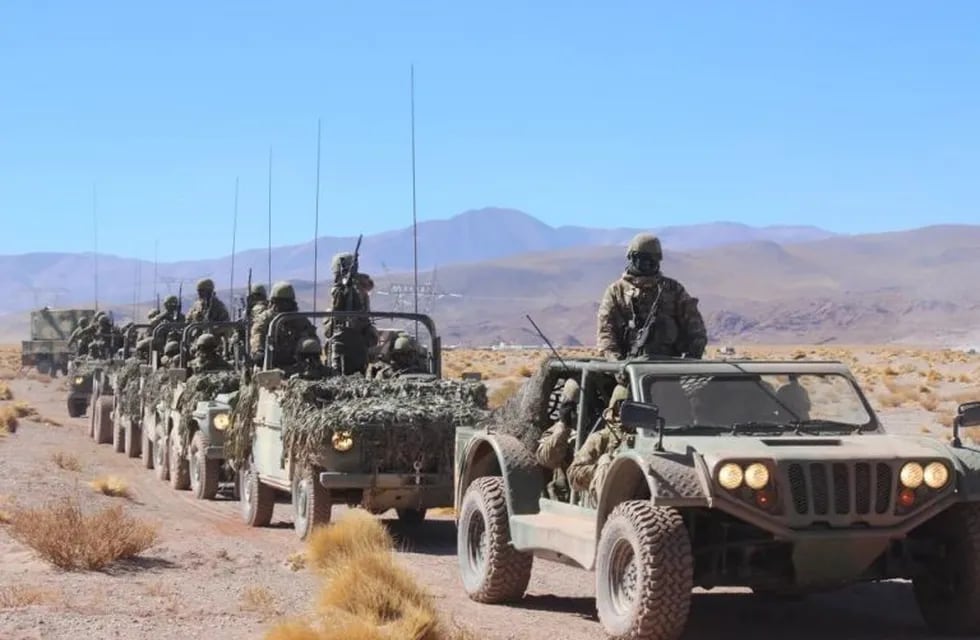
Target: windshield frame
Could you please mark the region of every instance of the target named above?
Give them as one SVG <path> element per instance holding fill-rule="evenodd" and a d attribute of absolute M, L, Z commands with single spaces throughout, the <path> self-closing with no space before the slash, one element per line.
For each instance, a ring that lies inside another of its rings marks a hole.
<path fill-rule="evenodd" d="M 833 368 L 809 368 L 802 370 L 794 366 L 781 367 L 780 366 L 746 368 L 736 367 L 727 367 L 723 370 L 714 369 L 706 370 L 692 367 L 685 371 L 672 368 L 668 371 L 645 367 L 633 372 L 634 390 L 634 397 L 639 397 L 643 403 L 651 403 L 650 387 L 654 380 L 666 380 L 678 382 L 687 377 L 705 377 L 732 380 L 741 378 L 747 381 L 759 381 L 767 377 L 786 376 L 809 376 L 832 377 L 843 379 L 858 399 L 862 407 L 868 416 L 868 421 L 862 424 L 855 423 L 855 433 L 883 433 L 882 426 L 878 417 L 860 386 L 849 371 Z M 666 425 L 665 433 L 684 429 L 679 425 Z M 788 422 L 786 431 L 793 431 L 794 423 Z M 813 419 L 814 426 L 819 428 L 820 419 Z"/>

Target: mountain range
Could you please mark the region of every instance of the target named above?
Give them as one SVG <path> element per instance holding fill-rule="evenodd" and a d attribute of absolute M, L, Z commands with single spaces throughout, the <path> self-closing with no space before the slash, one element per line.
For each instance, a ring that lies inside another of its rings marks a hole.
<path fill-rule="evenodd" d="M 980 226 L 942 225 L 891 233 L 840 236 L 812 226 L 754 227 L 728 222 L 649 229 L 659 234 L 665 247 L 664 273 L 680 280 L 699 300 L 713 342 L 763 341 L 782 342 L 908 342 L 954 345 L 980 343 L 980 290 L 974 285 L 980 270 Z M 524 213 L 505 209 L 480 209 L 443 220 L 418 224 L 420 281 L 432 287 L 420 297 L 420 308 L 433 314 L 446 343 L 471 345 L 501 342 L 539 343 L 524 315 L 529 313 L 559 344 L 593 344 L 596 310 L 603 288 L 623 270 L 625 245 L 638 229 L 599 229 L 549 226 Z M 52 289 L 62 289 L 59 305 L 92 303 L 92 254 L 28 254 L 0 257 L 0 267 L 12 292 L 0 305 L 0 339 L 23 335 L 25 312 Z M 391 285 L 411 283 L 412 232 L 410 228 L 363 237 L 360 268 L 376 277 L 372 306 L 378 309 L 411 306 L 412 300 L 394 293 Z M 111 256 L 99 256 L 99 298 L 125 316 L 132 309 L 136 260 Z M 230 256 L 158 265 L 161 293 L 178 290 L 175 282 L 182 279 L 188 301 L 197 277 L 212 276 L 226 299 Z M 312 243 L 272 249 L 273 279 L 292 279 L 306 308 L 312 301 Z M 339 250 L 350 250 L 357 239 L 320 237 L 319 307 L 327 296 L 330 255 Z M 244 251 L 235 256 L 238 287 L 244 284 L 246 269 L 252 266 L 257 281 L 267 279 L 267 251 Z M 144 262 L 140 266 L 146 283 L 154 265 Z"/>

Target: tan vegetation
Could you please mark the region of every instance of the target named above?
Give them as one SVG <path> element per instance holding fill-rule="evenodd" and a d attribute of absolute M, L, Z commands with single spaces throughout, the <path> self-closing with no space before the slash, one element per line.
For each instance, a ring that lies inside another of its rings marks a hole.
<path fill-rule="evenodd" d="M 497 408 L 503 405 L 509 399 L 514 396 L 523 384 L 523 380 L 508 379 L 503 381 L 494 389 L 488 394 L 488 406 L 491 408 Z"/>
<path fill-rule="evenodd" d="M 0 406 L 0 437 L 16 431 L 19 422 L 16 411 L 12 405 L 7 405 L 5 406 Z"/>
<path fill-rule="evenodd" d="M 110 506 L 92 513 L 84 513 L 77 499 L 72 497 L 64 497 L 37 508 L 14 508 L 10 516 L 10 533 L 12 537 L 32 548 L 45 560 L 60 568 L 72 570 L 80 569 L 99 570 L 118 560 L 137 556 L 158 541 L 158 526 L 131 517 L 119 506 Z"/>
<path fill-rule="evenodd" d="M 0 401 L 8 401 L 12 400 L 14 396 L 12 391 L 7 383 L 1 380 L 0 381 Z"/>
<path fill-rule="evenodd" d="M 276 601 L 271 591 L 265 587 L 257 586 L 250 586 L 245 589 L 242 594 L 240 607 L 242 611 L 246 611 L 258 613 L 264 616 L 269 616 L 276 615 L 278 612 Z"/>
<path fill-rule="evenodd" d="M 460 640 L 471 637 L 467 632 L 446 624 L 439 619 L 433 599 L 395 559 L 393 540 L 376 518 L 361 510 L 352 510 L 336 523 L 316 530 L 309 541 L 307 555 L 310 565 L 323 576 L 323 585 L 315 604 L 314 613 L 278 624 L 265 635 L 267 640 L 395 640 L 406 638 L 418 640 Z"/>
<path fill-rule="evenodd" d="M 54 464 L 60 469 L 70 471 L 77 472 L 81 471 L 82 467 L 81 463 L 75 455 L 61 451 L 59 451 L 52 454 L 51 459 Z"/>
<path fill-rule="evenodd" d="M 54 599 L 54 594 L 47 590 L 25 585 L 13 585 L 9 586 L 0 586 L 0 610 L 18 608 L 41 604 L 48 602 Z"/>
<path fill-rule="evenodd" d="M 107 475 L 95 479 L 89 482 L 90 487 L 94 490 L 104 495 L 112 497 L 117 497 L 130 498 L 131 495 L 129 487 L 125 480 L 117 476 L 111 475 Z"/>

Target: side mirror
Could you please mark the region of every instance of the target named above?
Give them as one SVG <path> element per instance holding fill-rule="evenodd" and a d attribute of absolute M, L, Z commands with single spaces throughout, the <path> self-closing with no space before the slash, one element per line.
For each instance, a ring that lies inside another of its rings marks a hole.
<path fill-rule="evenodd" d="M 627 400 L 620 405 L 620 420 L 622 424 L 632 430 L 636 430 L 646 427 L 658 427 L 660 420 L 659 409 L 657 405 Z"/>
<path fill-rule="evenodd" d="M 959 405 L 956 416 L 953 421 L 953 438 L 952 445 L 955 447 L 961 447 L 962 443 L 959 437 L 959 429 L 965 427 L 973 427 L 980 426 L 980 400 Z"/>

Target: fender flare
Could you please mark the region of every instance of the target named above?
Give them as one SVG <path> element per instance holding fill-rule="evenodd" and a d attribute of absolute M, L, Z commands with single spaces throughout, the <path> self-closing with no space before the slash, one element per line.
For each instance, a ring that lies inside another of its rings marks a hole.
<path fill-rule="evenodd" d="M 503 478 L 508 509 L 511 515 L 538 513 L 539 509 L 539 501 L 544 485 L 542 472 L 534 457 L 518 439 L 512 436 L 501 434 L 478 433 L 472 437 L 467 445 L 460 471 L 455 504 L 458 512 L 464 495 L 470 484 L 477 478 L 488 476 L 498 476 Z"/>

